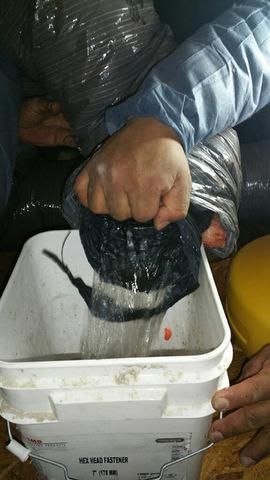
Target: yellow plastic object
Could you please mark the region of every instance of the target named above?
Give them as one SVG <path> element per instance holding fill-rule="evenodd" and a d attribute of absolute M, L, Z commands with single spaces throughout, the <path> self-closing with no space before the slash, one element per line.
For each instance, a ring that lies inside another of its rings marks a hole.
<path fill-rule="evenodd" d="M 230 269 L 227 288 L 226 307 L 226 311 L 228 319 L 237 341 L 249 357 L 257 352 L 261 347 L 270 342 L 270 234 L 256 240 L 250 243 L 240 250 L 232 262 Z"/>

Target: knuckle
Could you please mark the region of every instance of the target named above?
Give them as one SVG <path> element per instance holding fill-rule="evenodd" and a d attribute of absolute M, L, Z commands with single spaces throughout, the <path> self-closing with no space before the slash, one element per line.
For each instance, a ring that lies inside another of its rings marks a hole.
<path fill-rule="evenodd" d="M 121 186 L 126 184 L 129 178 L 127 175 L 126 169 L 124 165 L 120 162 L 121 163 L 114 163 L 114 164 L 110 166 L 109 174 L 110 180 L 112 184 L 117 186 Z"/>
<path fill-rule="evenodd" d="M 246 424 L 249 429 L 254 429 L 259 427 L 260 423 L 260 419 L 258 415 L 253 411 L 251 411 L 247 408 L 244 407 L 243 410 L 244 419 Z"/>
<path fill-rule="evenodd" d="M 265 427 L 257 433 L 247 445 L 245 445 L 241 452 L 240 457 L 249 457 L 253 459 L 253 460 L 257 462 L 261 460 L 270 453 L 270 444 L 269 446 L 270 431 L 269 426 Z"/>
<path fill-rule="evenodd" d="M 239 433 L 238 430 L 237 422 L 232 418 L 228 419 L 228 421 L 225 417 L 225 419 L 222 423 L 221 421 L 221 426 L 220 430 L 226 438 L 234 435 Z"/>
<path fill-rule="evenodd" d="M 164 190 L 163 180 L 160 178 L 154 175 L 149 175 L 145 173 L 142 175 L 136 175 L 136 176 L 133 181 L 134 186 L 138 192 L 142 192 L 143 193 L 148 192 L 149 195 L 154 196 L 160 196 L 162 191 Z"/>

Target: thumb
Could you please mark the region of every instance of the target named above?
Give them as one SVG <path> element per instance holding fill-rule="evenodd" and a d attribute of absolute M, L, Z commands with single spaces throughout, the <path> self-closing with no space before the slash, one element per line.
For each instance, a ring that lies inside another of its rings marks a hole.
<path fill-rule="evenodd" d="M 160 230 L 166 227 L 169 223 L 185 218 L 187 214 L 189 207 L 190 199 L 191 183 L 191 179 L 188 167 L 177 177 L 177 178 L 172 188 L 167 193 L 163 195 L 162 199 L 162 203 L 157 214 L 154 219 L 154 224 L 157 230 Z"/>

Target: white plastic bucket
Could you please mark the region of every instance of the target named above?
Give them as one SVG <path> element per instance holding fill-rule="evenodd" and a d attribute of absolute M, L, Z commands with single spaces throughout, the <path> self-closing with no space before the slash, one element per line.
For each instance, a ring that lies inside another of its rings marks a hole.
<path fill-rule="evenodd" d="M 214 392 L 228 384 L 227 370 L 232 357 L 229 329 L 204 252 L 200 274 L 200 286 L 197 291 L 180 301 L 166 313 L 164 323 L 176 332 L 170 342 L 166 342 L 161 334 L 155 349 L 160 352 L 158 357 L 99 360 L 79 360 L 80 335 L 88 319 L 87 307 L 64 273 L 41 252 L 46 248 L 59 256 L 67 231 L 54 231 L 40 234 L 29 240 L 24 247 L 0 301 L 0 357 L 1 415 L 18 426 L 26 446 L 37 454 L 65 464 L 71 477 L 81 480 L 105 478 L 112 480 L 144 480 L 158 474 L 162 464 L 206 445 L 208 430 L 213 412 L 210 401 Z M 74 275 L 81 276 L 87 284 L 91 283 L 92 272 L 84 254 L 77 231 L 72 231 L 65 244 L 64 260 Z M 198 480 L 202 458 L 195 458 L 167 470 L 163 478 L 179 480 Z M 62 480 L 64 476 L 62 470 L 47 464 L 35 462 L 41 479 Z"/>

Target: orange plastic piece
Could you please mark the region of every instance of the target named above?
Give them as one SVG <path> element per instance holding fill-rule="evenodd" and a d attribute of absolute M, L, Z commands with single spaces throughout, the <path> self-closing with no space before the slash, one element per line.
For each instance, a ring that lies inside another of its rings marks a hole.
<path fill-rule="evenodd" d="M 166 341 L 170 340 L 171 336 L 172 336 L 172 332 L 171 329 L 166 327 L 164 331 L 164 340 Z"/>

